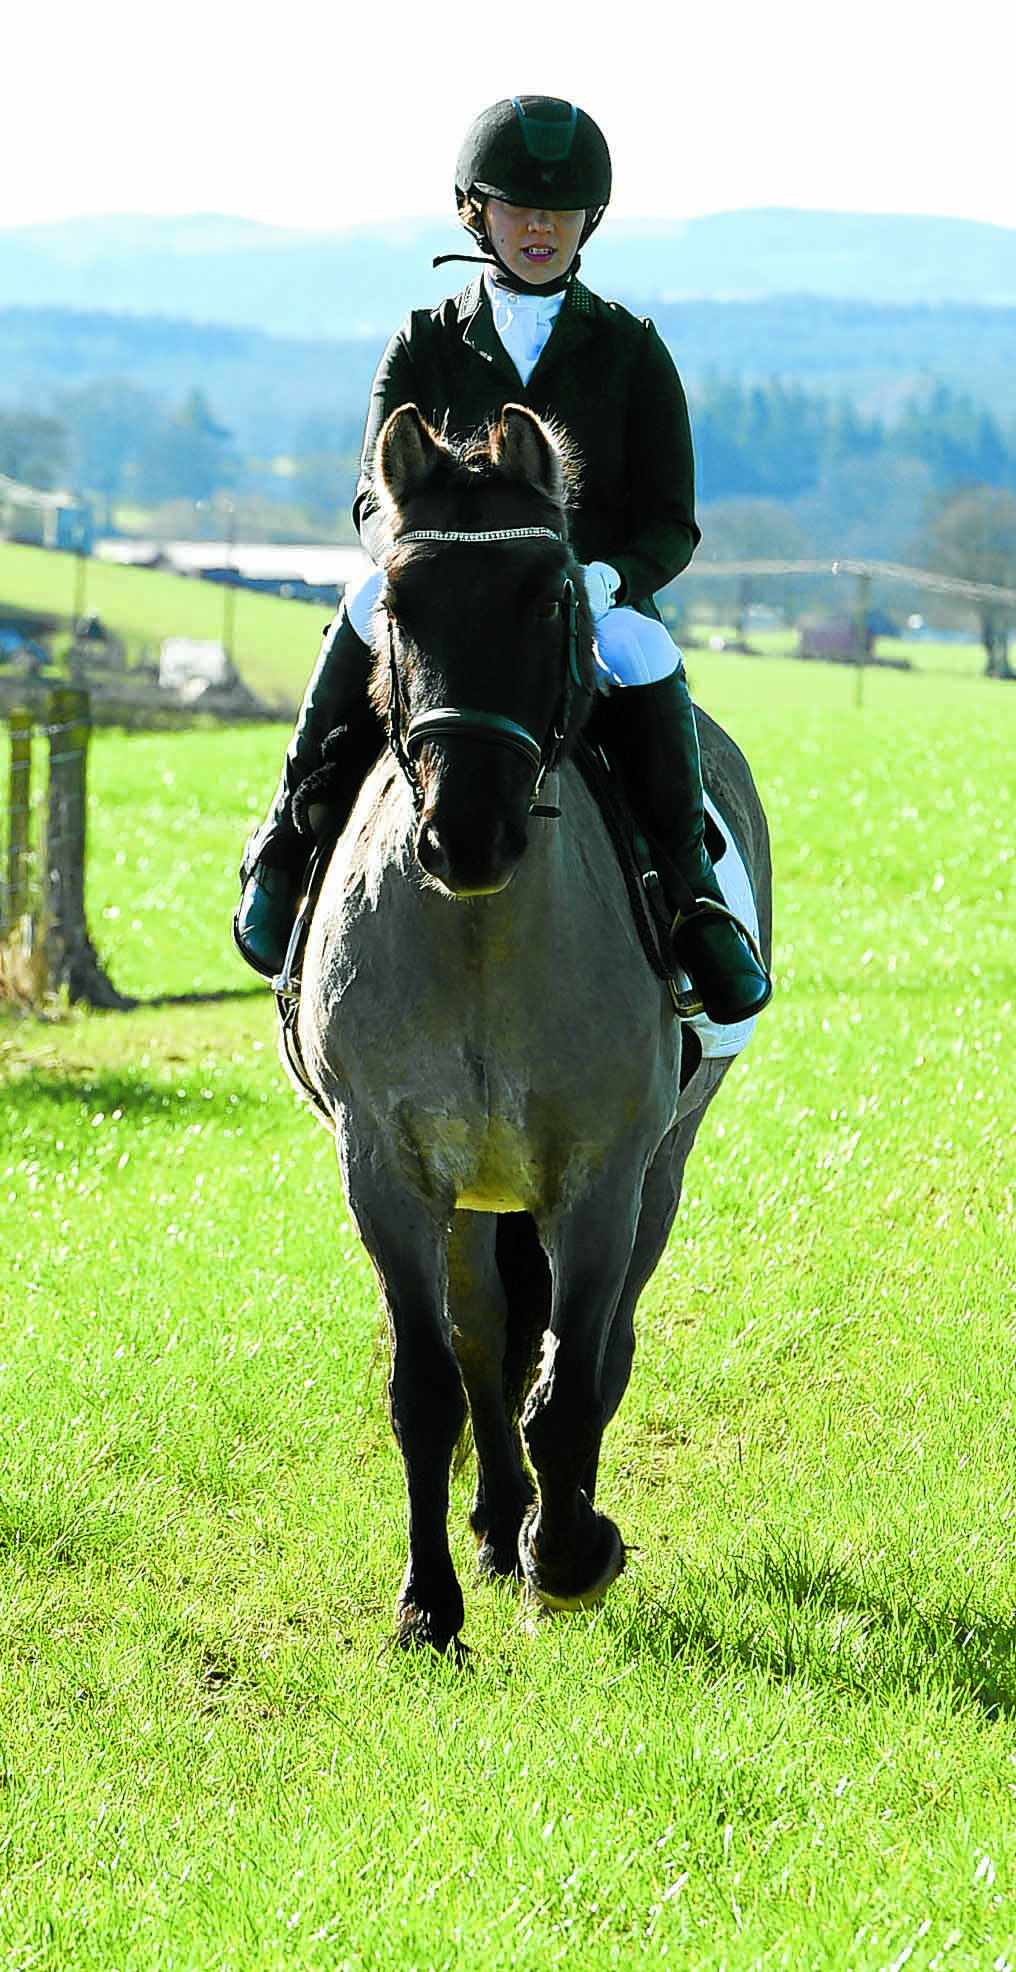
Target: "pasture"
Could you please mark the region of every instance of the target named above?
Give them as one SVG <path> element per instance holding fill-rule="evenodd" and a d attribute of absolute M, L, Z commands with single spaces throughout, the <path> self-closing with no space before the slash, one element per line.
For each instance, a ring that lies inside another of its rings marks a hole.
<path fill-rule="evenodd" d="M 157 653 L 161 640 L 171 635 L 217 640 L 223 631 L 224 593 L 220 585 L 159 570 L 127 567 L 89 557 L 83 565 L 86 608 L 96 612 L 123 642 L 129 666 Z M 313 656 L 316 634 L 329 613 L 323 605 L 285 599 L 238 588 L 232 594 L 235 654 L 245 681 L 270 707 L 295 712 Z M 79 598 L 80 567 L 73 554 L 0 541 L 0 620 L 4 603 L 70 617 Z M 881 653 L 908 660 L 915 669 L 940 674 L 978 677 L 984 670 L 984 651 L 972 641 L 937 643 L 913 638 L 881 639 L 876 647 Z M 767 657 L 793 655 L 798 641 L 795 628 L 751 629 L 751 649 Z M 853 578 L 843 577 L 837 605 L 848 614 L 853 601 Z M 702 639 L 724 634 L 722 624 L 710 624 L 697 632 Z M 712 666 L 714 659 L 705 651 L 695 653 L 700 665 Z M 888 583 L 885 590 L 895 607 L 900 592 Z M 778 596 L 778 586 L 771 584 L 769 595 Z"/>
<path fill-rule="evenodd" d="M 1016 1074 L 1012 816 L 1016 691 L 975 678 L 868 673 L 861 707 L 849 671 L 694 654 L 692 687 L 749 752 L 774 830 L 777 997 L 704 1122 L 670 1249 L 642 1303 L 633 1383 L 605 1444 L 599 1495 L 635 1549 L 603 1608 L 525 1633 L 512 1594 L 470 1584 L 467 1473 L 452 1490 L 456 1563 L 466 1588 L 470 1669 L 386 1647 L 403 1551 L 403 1477 L 384 1411 L 385 1360 L 374 1283 L 346 1216 L 325 1133 L 299 1109 L 275 1062 L 272 1000 L 232 954 L 229 929 L 240 843 L 276 775 L 282 730 L 95 736 L 89 922 L 103 961 L 135 1012 L 0 1023 L 0 1410 L 3 1420 L 0 1967 L 6 1972 L 364 1972 L 581 1965 L 884 1972 L 1016 1967 Z"/>
<path fill-rule="evenodd" d="M 223 634 L 224 588 L 212 582 L 184 578 L 165 570 L 124 567 L 90 558 L 84 562 L 85 602 L 123 642 L 129 666 L 157 656 L 161 640 L 172 635 L 215 640 Z M 232 592 L 235 648 L 245 682 L 274 708 L 297 707 L 303 688 L 308 649 L 313 653 L 316 631 L 329 615 L 325 607 L 237 589 Z M 70 553 L 0 542 L 0 621 L 4 603 L 70 617 L 80 596 L 78 559 Z"/>

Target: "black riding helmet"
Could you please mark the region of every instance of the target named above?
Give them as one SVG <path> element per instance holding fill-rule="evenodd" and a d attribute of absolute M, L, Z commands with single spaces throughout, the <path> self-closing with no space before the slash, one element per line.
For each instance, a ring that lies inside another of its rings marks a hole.
<path fill-rule="evenodd" d="M 599 223 L 611 195 L 611 160 L 605 138 L 594 120 L 577 106 L 555 97 L 529 95 L 501 100 L 475 118 L 462 145 L 456 168 L 456 199 L 460 217 L 481 246 L 490 252 L 490 244 L 476 211 L 491 195 L 514 205 L 555 210 L 586 209 L 586 220 L 579 244 L 583 244 Z"/>

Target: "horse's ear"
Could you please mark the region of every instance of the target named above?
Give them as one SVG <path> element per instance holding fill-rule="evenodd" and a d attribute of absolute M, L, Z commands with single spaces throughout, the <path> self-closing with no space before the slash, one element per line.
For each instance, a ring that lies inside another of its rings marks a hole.
<path fill-rule="evenodd" d="M 415 404 L 406 404 L 390 413 L 378 437 L 375 455 L 375 476 L 388 499 L 395 507 L 400 507 L 428 475 L 445 449 L 437 440 Z"/>
<path fill-rule="evenodd" d="M 491 455 L 494 462 L 518 474 L 550 495 L 555 501 L 562 502 L 565 496 L 566 468 L 563 452 L 554 431 L 527 408 L 511 404 L 504 406 L 500 422 L 491 436 Z"/>

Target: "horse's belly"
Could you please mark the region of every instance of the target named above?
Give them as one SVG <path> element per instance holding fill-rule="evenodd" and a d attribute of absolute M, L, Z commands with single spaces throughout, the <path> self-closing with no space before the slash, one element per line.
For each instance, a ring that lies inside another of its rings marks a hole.
<path fill-rule="evenodd" d="M 428 1170 L 430 1182 L 454 1200 L 456 1209 L 487 1213 L 531 1211 L 538 1200 L 546 1196 L 549 1175 L 546 1145 L 531 1139 L 517 1121 L 498 1115 L 435 1114 L 433 1109 L 418 1109 L 410 1127 L 417 1155 Z M 404 1129 L 409 1119 L 402 1117 Z"/>
<path fill-rule="evenodd" d="M 528 1210 L 528 1201 L 515 1191 L 494 1185 L 485 1185 L 481 1187 L 470 1187 L 460 1192 L 456 1200 L 456 1209 L 484 1213 L 513 1213 Z"/>

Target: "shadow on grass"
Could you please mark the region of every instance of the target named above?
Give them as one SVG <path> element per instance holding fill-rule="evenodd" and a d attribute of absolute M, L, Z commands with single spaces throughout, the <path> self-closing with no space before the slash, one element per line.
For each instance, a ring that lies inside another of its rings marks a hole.
<path fill-rule="evenodd" d="M 270 982 L 266 979 L 251 984 L 216 990 L 166 993 L 134 999 L 129 1003 L 133 1010 L 146 1010 L 164 1007 L 172 1007 L 226 1003 L 261 996 L 270 989 Z"/>
<path fill-rule="evenodd" d="M 921 1607 L 901 1581 L 868 1579 L 863 1568 L 852 1574 L 829 1556 L 815 1559 L 804 1546 L 775 1541 L 711 1579 L 688 1574 L 686 1590 L 667 1603 L 643 1595 L 621 1638 L 632 1654 L 664 1663 L 702 1657 L 716 1667 L 760 1673 L 782 1684 L 799 1678 L 860 1694 L 945 1692 L 959 1710 L 973 1705 L 990 1721 L 1016 1715 L 1016 1624 L 970 1607 Z"/>
<path fill-rule="evenodd" d="M 100 1112 L 107 1116 L 119 1110 L 126 1122 L 175 1112 L 191 1121 L 195 1101 L 210 1113 L 219 1114 L 225 1106 L 232 1116 L 242 1110 L 263 1108 L 266 1093 L 241 1081 L 215 1076 L 211 1097 L 205 1096 L 194 1084 L 207 1082 L 207 1069 L 190 1057 L 165 1056 L 165 1078 L 156 1080 L 142 1071 L 133 1074 L 129 1069 L 104 1070 L 82 1064 L 57 1070 L 34 1066 L 32 1072 L 7 1085 L 0 1106 L 22 1113 L 43 1127 L 47 1111 L 65 1116 L 68 1110 Z"/>
<path fill-rule="evenodd" d="M 140 995 L 124 994 L 111 989 L 115 994 L 114 999 L 89 1001 L 83 998 L 76 1000 L 76 1007 L 89 1006 L 91 1010 L 108 1014 L 127 1013 L 163 1008 L 223 1004 L 254 998 L 270 990 L 270 980 L 264 978 L 253 980 L 248 984 L 231 987 Z M 36 1009 L 30 1001 L 0 1000 L 0 1006 L 11 1009 L 16 1017 L 30 1016 Z"/>
<path fill-rule="evenodd" d="M 133 1530 L 126 1516 L 104 1511 L 92 1512 L 72 1504 L 47 1506 L 0 1504 L 0 1559 L 6 1565 L 19 1560 L 37 1570 L 74 1570 L 109 1558 L 129 1545 Z"/>

